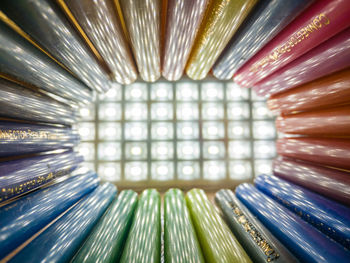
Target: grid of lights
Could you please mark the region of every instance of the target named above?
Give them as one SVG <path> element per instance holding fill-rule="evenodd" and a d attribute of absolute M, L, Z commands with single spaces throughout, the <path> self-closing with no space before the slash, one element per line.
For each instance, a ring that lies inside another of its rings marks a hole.
<path fill-rule="evenodd" d="M 80 112 L 82 117 L 79 127 L 82 142 L 79 147 L 80 152 L 84 155 L 87 165 L 96 170 L 104 180 L 113 181 L 153 181 L 184 180 L 189 181 L 198 179 L 211 180 L 242 180 L 251 179 L 254 175 L 271 172 L 271 161 L 276 155 L 274 142 L 276 138 L 273 118 L 270 114 L 263 99 L 255 96 L 249 89 L 241 89 L 232 82 L 222 82 L 206 81 L 198 82 L 187 80 L 174 83 L 160 82 L 151 84 L 140 82 L 125 86 L 116 85 L 108 92 L 98 98 L 98 102 L 91 108 L 82 108 Z"/>

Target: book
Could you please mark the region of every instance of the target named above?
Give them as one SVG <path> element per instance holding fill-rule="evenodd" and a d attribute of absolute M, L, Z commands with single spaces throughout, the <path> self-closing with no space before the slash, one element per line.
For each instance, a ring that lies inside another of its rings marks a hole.
<path fill-rule="evenodd" d="M 68 211 L 40 234 L 12 258 L 10 262 L 69 262 L 77 251 L 110 204 L 115 197 L 116 193 L 116 187 L 109 183 L 105 183 L 99 186 L 92 192 L 84 196 L 78 204 Z"/>
<path fill-rule="evenodd" d="M 350 172 L 342 171 L 306 162 L 285 157 L 280 156 L 273 161 L 273 174 L 281 178 L 311 190 L 312 191 L 334 200 L 345 205 L 350 206 Z"/>
<path fill-rule="evenodd" d="M 268 96 L 285 91 L 335 72 L 342 70 L 350 66 L 350 27 L 315 48 L 269 76 L 263 80 L 255 84 L 253 88 L 258 95 Z"/>
<path fill-rule="evenodd" d="M 161 250 L 160 243 L 161 245 L 161 202 L 159 193 L 154 189 L 145 189 L 139 197 L 138 205 L 136 209 L 133 221 L 123 252 L 120 262 L 122 263 L 137 262 L 160 262 Z"/>
<path fill-rule="evenodd" d="M 164 241 L 165 247 L 164 251 L 165 257 L 165 261 L 169 263 L 189 262 L 205 263 L 203 256 L 194 227 L 192 223 L 189 211 L 186 205 L 186 201 L 181 190 L 177 189 L 170 189 L 165 193 L 164 200 Z"/>
<path fill-rule="evenodd" d="M 350 26 L 350 22 L 348 18 L 350 14 L 349 3 L 347 0 L 341 0 L 337 1 L 329 0 L 316 1 L 293 21 L 261 50 L 238 70 L 233 78 L 235 82 L 242 86 L 251 87 L 255 84 L 304 54 L 338 33 Z"/>
<path fill-rule="evenodd" d="M 41 123 L 46 123 L 67 125 L 71 125 L 77 121 L 77 114 L 76 109 L 55 100 L 46 95 L 24 87 L 16 83 L 0 78 L 0 104 L 1 108 L 0 117 L 17 119 Z"/>
<path fill-rule="evenodd" d="M 265 45 L 272 39 L 295 18 L 307 7 L 314 1 L 292 0 L 279 1 L 277 0 L 259 1 L 252 11 L 240 27 L 239 29 L 227 45 L 216 62 L 213 68 L 213 73 L 215 77 L 221 80 L 225 80 L 232 79 L 234 74 L 246 61 L 252 57 Z"/>
<path fill-rule="evenodd" d="M 90 89 L 57 64 L 56 62 L 42 52 L 23 37 L 12 29 L 0 19 L 0 69 L 2 74 L 14 79 L 30 85 L 33 89 L 38 88 L 77 103 L 83 104 L 85 103 L 92 102 L 93 94 Z M 18 50 L 22 50 L 19 54 Z"/>
<path fill-rule="evenodd" d="M 303 220 L 297 215 L 267 196 L 250 184 L 245 183 L 238 186 L 235 191 L 237 197 L 264 225 L 282 244 L 302 262 L 309 262 L 332 263 L 347 262 L 347 260 L 350 256 L 350 252 L 342 246 L 329 238 L 308 223 Z"/>
<path fill-rule="evenodd" d="M 48 154 L 8 161 L 4 162 L 0 162 L 0 202 L 8 200 L 20 195 L 36 189 L 52 181 L 56 178 L 61 177 L 70 173 L 78 167 L 81 162 L 83 162 L 83 157 L 72 151 L 68 151 L 63 153 L 53 154 Z"/>
<path fill-rule="evenodd" d="M 311 162 L 321 165 L 327 166 L 331 166 L 337 168 L 350 170 L 350 141 L 347 139 L 328 138 L 306 137 L 299 137 L 297 138 L 281 138 L 276 141 L 276 149 L 278 154 L 284 156 Z"/>
<path fill-rule="evenodd" d="M 350 248 L 350 208 L 347 207 L 313 192 L 272 175 L 259 175 L 254 181 L 256 188 L 275 200 L 315 227 L 322 232 L 348 249 Z"/>
<path fill-rule="evenodd" d="M 268 99 L 267 104 L 270 110 L 275 113 L 284 115 L 293 113 L 332 107 L 350 103 L 349 102 L 350 92 L 350 68 L 340 71 L 289 90 L 272 96 Z"/>
<path fill-rule="evenodd" d="M 50 151 L 58 149 L 71 149 L 79 143 L 80 139 L 76 131 L 66 127 L 59 127 L 42 125 L 23 123 L 9 122 L 0 120 L 0 157 L 5 157 Z"/>
<path fill-rule="evenodd" d="M 0 260 L 32 236 L 81 199 L 85 195 L 94 190 L 99 185 L 99 180 L 96 174 L 92 172 L 87 172 L 78 174 L 67 179 L 62 182 L 46 187 L 23 197 L 0 208 L 1 217 L 0 226 L 0 234 L 2 237 L 0 240 L 1 251 L 0 249 Z"/>
<path fill-rule="evenodd" d="M 119 262 L 123 250 L 124 244 L 127 238 L 133 220 L 134 212 L 137 206 L 138 200 L 137 193 L 131 190 L 125 190 L 120 192 L 120 193 L 115 200 L 113 200 L 107 211 L 99 221 L 90 234 L 82 246 L 71 261 L 72 262 Z"/>
<path fill-rule="evenodd" d="M 222 212 L 225 220 L 228 224 L 231 230 L 250 257 L 252 261 L 257 263 L 274 262 L 299 262 L 271 233 L 270 231 L 265 228 L 237 198 L 231 190 L 227 189 L 222 189 L 215 194 L 215 202 Z"/>
<path fill-rule="evenodd" d="M 34 2 L 26 1 L 10 1 L 4 0 L 1 7 L 2 11 L 39 45 L 61 63 L 87 86 L 91 89 L 101 92 L 106 92 L 110 87 L 108 76 L 98 63 L 76 31 L 57 4 L 47 0 L 39 0 Z"/>
<path fill-rule="evenodd" d="M 207 262 L 238 262 L 243 263 L 248 262 L 252 262 L 249 257 L 236 238 L 232 233 L 213 205 L 209 200 L 204 191 L 200 189 L 191 189 L 186 196 L 186 202 L 191 215 L 192 221 L 196 231 L 202 250 L 204 257 Z"/>

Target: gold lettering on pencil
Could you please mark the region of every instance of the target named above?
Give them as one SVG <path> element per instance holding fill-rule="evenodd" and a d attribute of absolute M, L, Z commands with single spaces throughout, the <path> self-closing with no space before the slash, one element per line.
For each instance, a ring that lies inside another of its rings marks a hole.
<path fill-rule="evenodd" d="M 55 140 L 64 139 L 64 134 L 46 131 L 40 131 L 38 132 L 30 130 L 31 129 L 25 130 L 10 130 L 12 129 L 4 130 L 0 129 L 0 140 L 13 140 L 13 141 L 17 140 L 38 139 Z"/>

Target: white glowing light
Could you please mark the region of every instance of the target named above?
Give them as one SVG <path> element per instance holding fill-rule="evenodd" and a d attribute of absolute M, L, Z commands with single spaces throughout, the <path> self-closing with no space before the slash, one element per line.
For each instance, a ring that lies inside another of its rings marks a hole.
<path fill-rule="evenodd" d="M 160 136 L 166 136 L 168 134 L 168 130 L 167 127 L 161 126 L 162 127 L 158 127 L 157 130 L 157 134 Z"/>
<path fill-rule="evenodd" d="M 141 167 L 137 166 L 134 166 L 130 168 L 130 171 L 131 175 L 136 177 L 141 175 L 142 174 L 142 170 Z"/>
<path fill-rule="evenodd" d="M 168 148 L 165 146 L 159 146 L 157 149 L 157 153 L 160 155 L 167 155 L 168 153 Z"/>
<path fill-rule="evenodd" d="M 192 146 L 188 145 L 187 145 L 183 147 L 182 150 L 183 154 L 186 155 L 190 155 L 194 153 L 194 150 Z"/>
<path fill-rule="evenodd" d="M 166 175 L 167 175 L 168 171 L 168 167 L 166 166 L 161 166 L 157 167 L 157 172 L 158 174 L 163 176 Z"/>
<path fill-rule="evenodd" d="M 207 132 L 208 130 L 208 134 L 212 136 L 216 136 L 218 133 L 218 128 L 214 126 L 210 126 L 212 127 L 208 127 Z"/>
<path fill-rule="evenodd" d="M 216 146 L 211 146 L 207 148 L 209 149 L 208 150 L 209 154 L 213 155 L 217 155 L 219 152 L 219 148 Z"/>
<path fill-rule="evenodd" d="M 186 126 L 182 128 L 182 133 L 186 136 L 191 136 L 193 134 L 193 130 L 192 127 L 188 126 Z"/>
<path fill-rule="evenodd" d="M 194 170 L 192 166 L 184 166 L 182 170 L 183 174 L 188 176 L 193 174 L 194 172 Z"/>
<path fill-rule="evenodd" d="M 135 146 L 131 148 L 131 152 L 132 154 L 137 156 L 142 154 L 142 148 L 138 146 Z"/>

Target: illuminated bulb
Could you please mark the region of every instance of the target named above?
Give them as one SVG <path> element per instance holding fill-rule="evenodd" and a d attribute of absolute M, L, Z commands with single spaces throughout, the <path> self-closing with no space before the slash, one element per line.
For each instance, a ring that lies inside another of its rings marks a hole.
<path fill-rule="evenodd" d="M 187 136 L 188 136 L 192 135 L 193 131 L 192 127 L 186 126 L 182 128 L 182 133 Z"/>
<path fill-rule="evenodd" d="M 134 116 L 135 118 L 139 118 L 142 114 L 143 113 L 141 108 L 137 107 L 136 107 L 134 108 L 133 108 L 131 113 L 133 117 Z"/>
<path fill-rule="evenodd" d="M 194 172 L 194 170 L 192 166 L 184 166 L 182 170 L 183 174 L 186 175 L 192 175 Z"/>
<path fill-rule="evenodd" d="M 168 97 L 167 96 L 167 90 L 164 88 L 160 88 L 158 89 L 157 89 L 156 93 L 157 97 L 162 98 Z"/>
<path fill-rule="evenodd" d="M 116 97 L 117 93 L 117 92 L 116 88 L 112 88 L 110 89 L 105 93 L 105 97 L 112 98 Z"/>
<path fill-rule="evenodd" d="M 208 149 L 209 154 L 213 155 L 217 155 L 219 152 L 219 148 L 216 146 L 210 146 Z"/>
<path fill-rule="evenodd" d="M 114 117 L 117 113 L 116 109 L 114 108 L 107 108 L 106 111 L 106 115 L 109 117 Z"/>
<path fill-rule="evenodd" d="M 82 117 L 86 117 L 89 116 L 90 112 L 91 111 L 87 108 L 81 108 L 80 110 L 80 114 Z"/>
<path fill-rule="evenodd" d="M 161 166 L 157 167 L 157 172 L 158 174 L 164 176 L 165 174 L 166 176 L 169 170 L 167 166 Z"/>
<path fill-rule="evenodd" d="M 107 148 L 106 146 L 105 153 L 105 154 L 109 156 L 113 156 L 116 155 L 117 152 L 115 148 L 110 146 L 108 146 Z"/>
<path fill-rule="evenodd" d="M 157 130 L 157 134 L 160 136 L 166 136 L 168 133 L 168 129 L 165 127 L 158 127 Z"/>
<path fill-rule="evenodd" d="M 236 126 L 232 128 L 232 130 L 233 134 L 238 136 L 243 134 L 244 129 L 242 129 L 244 128 L 240 126 Z"/>
<path fill-rule="evenodd" d="M 266 145 L 261 145 L 259 148 L 259 152 L 263 154 L 265 154 L 269 153 L 270 148 Z"/>
<path fill-rule="evenodd" d="M 218 128 L 214 126 L 210 127 L 208 127 L 207 132 L 208 130 L 208 134 L 212 136 L 216 136 L 218 133 Z"/>
<path fill-rule="evenodd" d="M 192 90 L 189 88 L 183 88 L 181 91 L 181 93 L 182 97 L 187 98 L 191 98 L 192 96 Z"/>
<path fill-rule="evenodd" d="M 160 108 L 158 108 L 156 112 L 158 117 L 162 117 L 160 118 L 166 117 L 168 113 L 166 108 L 164 107 Z"/>
<path fill-rule="evenodd" d="M 140 137 L 142 135 L 142 131 L 143 132 L 141 127 L 133 127 L 131 130 L 131 132 L 132 136 L 136 137 Z"/>
<path fill-rule="evenodd" d="M 142 153 L 142 148 L 138 146 L 134 146 L 133 148 L 132 146 L 131 153 L 136 156 L 143 154 Z"/>
<path fill-rule="evenodd" d="M 107 134 L 112 137 L 115 136 L 116 136 L 117 132 L 115 128 L 111 127 L 107 127 L 109 128 L 106 128 L 106 134 Z"/>
<path fill-rule="evenodd" d="M 239 174 L 243 174 L 247 171 L 246 170 L 245 166 L 241 164 L 238 164 L 233 167 L 234 173 Z"/>
<path fill-rule="evenodd" d="M 193 147 L 189 146 L 191 145 L 187 145 L 183 147 L 182 150 L 183 154 L 186 155 L 190 155 L 194 153 L 194 151 Z"/>
<path fill-rule="evenodd" d="M 218 174 L 220 170 L 219 167 L 218 167 L 215 165 L 210 165 L 208 169 L 209 173 L 213 175 L 214 175 Z"/>
<path fill-rule="evenodd" d="M 104 169 L 104 173 L 107 177 L 111 177 L 116 174 L 116 170 L 115 167 L 107 167 Z"/>
<path fill-rule="evenodd" d="M 218 96 L 218 92 L 217 89 L 213 88 L 209 88 L 208 90 L 207 88 L 206 94 L 208 98 L 214 98 Z"/>
<path fill-rule="evenodd" d="M 141 90 L 137 88 L 133 88 L 131 91 L 131 93 L 130 93 L 133 98 L 137 99 L 141 98 L 142 94 L 142 91 Z"/>
<path fill-rule="evenodd" d="M 159 146 L 157 149 L 157 153 L 160 155 L 167 155 L 168 151 L 167 147 L 163 146 Z"/>
<path fill-rule="evenodd" d="M 260 107 L 256 109 L 258 110 L 257 111 L 258 115 L 263 116 L 267 115 L 268 113 L 268 111 L 266 107 Z"/>
<path fill-rule="evenodd" d="M 211 107 L 207 109 L 207 115 L 213 117 L 217 116 L 218 114 L 218 109 L 214 107 Z"/>
<path fill-rule="evenodd" d="M 79 150 L 80 153 L 84 156 L 85 156 L 89 155 L 90 151 L 88 147 L 81 147 Z"/>
<path fill-rule="evenodd" d="M 131 175 L 136 176 L 140 176 L 142 174 L 142 170 L 141 167 L 135 166 L 133 167 L 131 167 L 130 171 Z"/>
<path fill-rule="evenodd" d="M 258 167 L 259 173 L 267 174 L 271 172 L 271 168 L 270 165 L 266 164 L 260 164 Z"/>
<path fill-rule="evenodd" d="M 187 118 L 193 114 L 193 110 L 190 108 L 183 108 L 183 115 Z"/>
<path fill-rule="evenodd" d="M 90 129 L 87 127 L 81 127 L 79 130 L 79 135 L 80 133 L 81 137 L 86 137 L 90 135 Z"/>
<path fill-rule="evenodd" d="M 236 107 L 232 108 L 232 114 L 235 116 L 241 116 L 243 113 L 243 109 L 239 107 Z"/>

